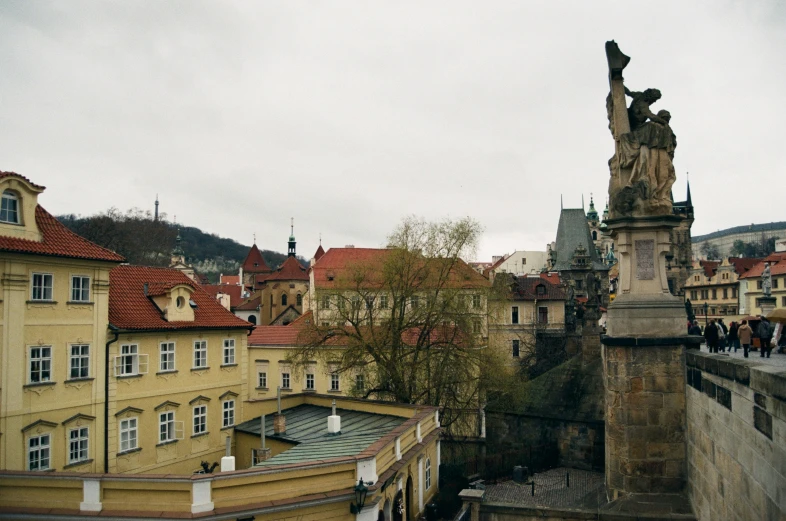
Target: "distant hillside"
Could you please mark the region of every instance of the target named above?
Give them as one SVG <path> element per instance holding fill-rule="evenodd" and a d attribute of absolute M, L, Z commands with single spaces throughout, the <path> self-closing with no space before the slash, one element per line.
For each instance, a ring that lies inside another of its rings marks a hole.
<path fill-rule="evenodd" d="M 91 216 L 79 216 L 74 214 L 57 216 L 57 219 L 74 232 L 100 245 L 120 253 L 132 264 L 159 266 L 166 266 L 170 264 L 171 253 L 175 246 L 178 227 L 166 220 L 154 221 L 150 212 L 145 212 L 139 209 L 132 209 L 123 213 L 114 207 L 105 212 Z M 236 274 L 250 248 L 233 240 L 202 231 L 198 228 L 184 226 L 179 228 L 181 246 L 185 253 L 187 262 L 191 264 L 201 273 L 207 275 L 211 282 L 217 282 L 219 274 Z M 265 262 L 272 267 L 278 267 L 286 258 L 286 254 L 265 250 L 261 250 Z"/>

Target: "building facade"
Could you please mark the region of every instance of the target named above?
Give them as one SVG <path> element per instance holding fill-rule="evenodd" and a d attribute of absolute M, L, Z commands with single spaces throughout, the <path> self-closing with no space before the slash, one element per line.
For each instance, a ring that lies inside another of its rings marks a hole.
<path fill-rule="evenodd" d="M 686 297 L 691 303 L 693 311 L 697 318 L 705 315 L 705 303 L 706 305 L 706 316 L 715 318 L 727 316 L 734 316 L 742 314 L 740 294 L 740 277 L 744 274 L 760 260 L 757 259 L 729 257 L 719 261 L 695 260 L 684 288 Z"/>

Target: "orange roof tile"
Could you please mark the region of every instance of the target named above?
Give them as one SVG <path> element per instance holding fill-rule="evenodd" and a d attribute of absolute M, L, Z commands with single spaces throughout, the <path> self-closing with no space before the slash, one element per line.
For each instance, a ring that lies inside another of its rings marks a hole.
<path fill-rule="evenodd" d="M 253 244 L 243 264 L 243 271 L 247 273 L 264 273 L 272 271 L 265 262 L 256 244 Z"/>
<path fill-rule="evenodd" d="M 261 294 L 256 296 L 245 300 L 242 303 L 238 304 L 235 308 L 236 311 L 256 311 L 261 305 Z"/>
<path fill-rule="evenodd" d="M 230 298 L 230 307 L 234 308 L 240 304 L 243 300 L 242 291 L 243 293 L 243 287 L 238 285 L 226 284 L 205 284 L 201 287 L 215 299 L 219 293 L 227 294 Z"/>
<path fill-rule="evenodd" d="M 4 251 L 20 253 L 94 260 L 114 262 L 118 263 L 126 260 L 122 256 L 110 250 L 91 242 L 72 232 L 39 205 L 35 209 L 36 223 L 44 238 L 41 242 L 25 239 L 0 236 L 0 251 Z M 4 177 L 10 174 L 6 172 Z"/>
<path fill-rule="evenodd" d="M 734 265 L 735 271 L 738 275 L 742 275 L 763 259 L 757 258 L 752 258 L 730 257 L 729 262 Z"/>
<path fill-rule="evenodd" d="M 256 285 L 259 286 L 271 281 L 308 281 L 309 277 L 306 268 L 301 265 L 294 256 L 289 256 L 278 269 L 271 273 L 257 275 L 255 278 Z"/>
<path fill-rule="evenodd" d="M 17 177 L 22 179 L 31 185 L 35 188 L 39 190 L 45 190 L 45 187 L 32 182 L 28 178 L 24 176 L 14 172 L 10 172 L 0 171 L 0 179 L 7 177 Z"/>
<path fill-rule="evenodd" d="M 715 273 L 717 268 L 720 263 L 719 261 L 701 260 L 698 262 L 703 269 L 706 277 L 711 278 Z"/>
<path fill-rule="evenodd" d="M 766 263 L 770 262 L 770 270 L 771 276 L 786 274 L 786 253 L 774 253 L 762 260 L 739 277 L 741 279 L 754 278 L 761 277 Z"/>
<path fill-rule="evenodd" d="M 514 283 L 512 287 L 513 298 L 517 300 L 566 300 L 566 295 L 562 288 L 557 285 L 551 283 L 548 278 L 540 276 L 525 276 L 523 277 L 514 277 Z M 542 286 L 541 294 L 538 291 L 538 286 Z"/>
<path fill-rule="evenodd" d="M 321 244 L 320 244 L 313 257 L 315 261 L 318 261 L 325 253 L 325 252 Z"/>
<path fill-rule="evenodd" d="M 221 274 L 220 277 L 219 283 L 222 284 L 232 284 L 239 285 L 240 283 L 240 279 L 239 275 L 225 275 Z"/>
<path fill-rule="evenodd" d="M 246 329 L 252 327 L 249 323 L 237 317 L 222 306 L 198 284 L 193 281 L 180 271 L 176 269 L 126 265 L 120 265 L 110 270 L 109 317 L 110 326 L 123 330 L 170 330 L 193 329 Z M 193 322 L 180 321 L 176 322 L 168 322 L 150 298 L 145 295 L 145 283 L 150 288 L 172 287 L 181 284 L 189 286 L 194 289 L 191 298 L 198 306 L 194 310 L 195 318 Z"/>

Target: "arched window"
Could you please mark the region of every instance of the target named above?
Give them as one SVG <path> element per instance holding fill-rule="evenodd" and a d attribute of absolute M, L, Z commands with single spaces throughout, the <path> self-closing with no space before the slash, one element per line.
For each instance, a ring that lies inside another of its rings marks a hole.
<path fill-rule="evenodd" d="M 297 294 L 296 299 L 296 303 L 298 307 L 301 307 L 302 305 L 302 296 L 301 294 Z"/>
<path fill-rule="evenodd" d="M 597 231 L 594 231 L 593 230 L 592 235 L 593 240 L 597 240 Z"/>
<path fill-rule="evenodd" d="M 425 471 L 425 489 L 428 490 L 431 486 L 431 465 L 430 458 L 426 458 Z"/>
<path fill-rule="evenodd" d="M 2 195 L 2 201 L 0 205 L 0 221 L 8 223 L 19 224 L 19 200 L 17 195 L 13 192 L 9 190 L 5 190 Z"/>
<path fill-rule="evenodd" d="M 287 306 L 288 299 L 286 294 L 282 294 L 281 299 L 281 305 L 283 306 Z"/>
<path fill-rule="evenodd" d="M 257 324 L 257 320 L 255 316 L 256 315 L 250 315 L 247 320 L 250 323 L 255 325 Z"/>

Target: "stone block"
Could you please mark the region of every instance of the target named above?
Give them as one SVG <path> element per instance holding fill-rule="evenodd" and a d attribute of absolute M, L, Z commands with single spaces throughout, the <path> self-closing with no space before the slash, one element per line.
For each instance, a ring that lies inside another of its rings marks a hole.
<path fill-rule="evenodd" d="M 702 383 L 702 389 L 705 394 L 710 398 L 715 399 L 716 395 L 716 387 L 715 383 L 710 380 L 703 378 Z"/>
<path fill-rule="evenodd" d="M 627 425 L 636 426 L 644 426 L 648 425 L 648 410 L 644 409 L 632 409 L 627 411 Z"/>
<path fill-rule="evenodd" d="M 685 410 L 686 402 L 685 393 L 667 393 L 663 395 L 663 407 L 667 409 Z"/>
<path fill-rule="evenodd" d="M 644 378 L 644 391 L 667 392 L 673 393 L 678 392 L 684 392 L 685 388 L 685 379 L 668 376 L 648 376 Z"/>
<path fill-rule="evenodd" d="M 637 408 L 663 407 L 664 402 L 662 393 L 655 393 L 644 392 L 640 393 L 631 393 L 623 396 L 623 405 L 625 406 Z"/>
<path fill-rule="evenodd" d="M 766 396 L 755 392 L 754 395 L 754 403 L 761 408 L 766 410 L 767 408 L 766 404 L 767 400 L 766 401 Z"/>
<path fill-rule="evenodd" d="M 644 389 L 643 377 L 634 377 L 629 379 L 630 387 L 630 391 L 634 393 L 642 392 Z"/>
<path fill-rule="evenodd" d="M 772 440 L 772 416 L 763 409 L 757 406 L 754 406 L 754 425 L 756 429 Z"/>
<path fill-rule="evenodd" d="M 732 409 L 732 404 L 731 391 L 721 386 L 716 386 L 716 399 L 719 403 L 725 407 L 730 410 Z"/>
<path fill-rule="evenodd" d="M 747 364 L 737 363 L 735 366 L 735 373 L 734 380 L 743 385 L 748 386 L 750 382 L 750 368 Z"/>
<path fill-rule="evenodd" d="M 706 359 L 704 371 L 711 374 L 718 375 L 718 359 L 714 358 L 711 356 Z"/>
<path fill-rule="evenodd" d="M 734 380 L 735 376 L 735 363 L 730 360 L 720 360 L 717 362 L 718 366 L 718 376 L 722 377 L 727 379 Z"/>

